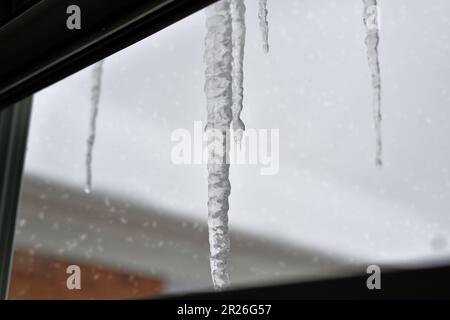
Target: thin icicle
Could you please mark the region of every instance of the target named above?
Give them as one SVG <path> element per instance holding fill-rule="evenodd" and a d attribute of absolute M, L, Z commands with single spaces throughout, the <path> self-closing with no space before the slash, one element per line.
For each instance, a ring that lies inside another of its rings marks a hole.
<path fill-rule="evenodd" d="M 377 4 L 377 0 L 363 0 L 364 8 L 364 21 L 367 33 L 366 41 L 368 60 L 372 76 L 373 100 L 373 113 L 376 136 L 376 164 L 379 168 L 383 165 L 382 154 L 383 149 L 382 136 L 382 123 L 381 100 L 381 83 L 380 68 L 378 48 L 379 42 L 379 9 Z"/>
<path fill-rule="evenodd" d="M 243 107 L 243 94 L 244 90 L 243 85 L 244 74 L 243 73 L 244 53 L 246 37 L 246 33 L 245 16 L 246 8 L 244 0 L 231 0 L 232 37 L 232 43 L 233 49 L 232 54 L 233 58 L 232 71 L 232 81 L 233 103 L 232 107 L 233 115 L 233 120 L 232 125 L 235 141 L 240 144 L 242 139 L 243 133 L 245 130 L 245 124 L 240 118 Z"/>
<path fill-rule="evenodd" d="M 103 65 L 104 61 L 102 60 L 94 65 L 92 73 L 92 77 L 93 83 L 91 89 L 91 111 L 89 129 L 89 135 L 87 141 L 86 166 L 86 179 L 85 192 L 90 193 L 92 189 L 92 162 L 93 148 L 95 143 L 96 135 L 96 125 L 101 89 L 101 84 L 103 69 Z"/>
<path fill-rule="evenodd" d="M 265 53 L 269 53 L 269 30 L 268 17 L 267 0 L 259 0 L 259 14 L 258 12 L 260 29 L 261 30 L 263 42 L 263 49 Z"/>
<path fill-rule="evenodd" d="M 207 8 L 206 12 L 207 16 L 206 22 L 207 32 L 205 43 L 206 82 L 205 89 L 207 101 L 207 112 L 208 116 L 206 129 L 208 141 L 208 220 L 210 251 L 210 260 L 211 272 L 215 290 L 222 290 L 229 286 L 228 261 L 230 246 L 230 241 L 228 233 L 228 221 L 229 197 L 231 190 L 229 178 L 229 145 L 228 136 L 232 119 L 232 31 L 230 9 L 230 0 L 222 0 Z"/>

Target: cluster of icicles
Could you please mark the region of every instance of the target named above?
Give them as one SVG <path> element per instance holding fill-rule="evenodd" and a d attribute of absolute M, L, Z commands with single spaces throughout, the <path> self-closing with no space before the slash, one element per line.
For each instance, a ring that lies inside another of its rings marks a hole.
<path fill-rule="evenodd" d="M 232 128 L 235 142 L 240 144 L 245 127 L 241 117 L 243 106 L 244 52 L 246 37 L 245 15 L 246 11 L 244 0 L 220 0 L 206 9 L 206 22 L 207 32 L 205 42 L 205 61 L 206 65 L 205 80 L 205 92 L 207 104 L 207 125 L 205 129 L 207 133 L 208 155 L 208 223 L 210 250 L 210 264 L 212 278 L 215 290 L 219 291 L 228 287 L 230 283 L 228 268 L 228 259 L 230 251 L 230 241 L 228 227 L 229 198 L 231 191 L 231 185 L 229 179 L 229 145 L 226 138 Z M 364 5 L 364 23 L 366 27 L 366 43 L 368 59 L 372 78 L 374 124 L 376 132 L 376 157 L 375 162 L 377 166 L 382 166 L 381 110 L 381 82 L 378 50 L 379 38 L 378 9 L 377 0 L 362 0 Z M 92 187 L 92 155 L 96 134 L 96 125 L 100 96 L 103 61 L 96 63 L 93 69 L 93 83 L 91 97 L 91 115 L 86 157 L 86 184 L 85 191 L 90 194 Z M 264 52 L 269 53 L 269 30 L 267 0 L 259 0 L 258 14 Z M 218 151 L 217 138 L 220 142 Z M 213 129 L 214 134 L 208 134 L 213 131 L 207 129 Z M 218 131 L 221 137 L 216 136 Z"/>

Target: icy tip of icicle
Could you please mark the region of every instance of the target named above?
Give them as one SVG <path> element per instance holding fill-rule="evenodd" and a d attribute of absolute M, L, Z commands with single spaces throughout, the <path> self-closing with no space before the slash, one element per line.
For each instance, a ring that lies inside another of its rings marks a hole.
<path fill-rule="evenodd" d="M 263 47 L 263 52 L 266 54 L 270 53 L 269 52 L 269 45 L 267 44 L 263 44 L 262 49 Z"/>
<path fill-rule="evenodd" d="M 84 192 L 87 194 L 91 194 L 92 190 L 90 186 L 86 186 L 84 189 Z"/>
<path fill-rule="evenodd" d="M 381 169 L 383 166 L 383 162 L 381 158 L 377 158 L 375 162 L 376 167 Z"/>

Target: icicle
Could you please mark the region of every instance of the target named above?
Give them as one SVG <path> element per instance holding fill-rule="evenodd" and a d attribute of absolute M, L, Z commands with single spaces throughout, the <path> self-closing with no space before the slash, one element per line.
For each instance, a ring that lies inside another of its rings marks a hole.
<path fill-rule="evenodd" d="M 207 33 L 205 43 L 206 80 L 205 91 L 207 102 L 207 112 L 208 116 L 206 129 L 208 141 L 208 220 L 210 251 L 210 263 L 213 282 L 215 290 L 223 290 L 229 285 L 230 281 L 227 267 L 230 248 L 230 242 L 228 232 L 228 221 L 229 197 L 231 190 L 229 179 L 229 150 L 228 135 L 232 119 L 232 31 L 230 11 L 230 0 L 222 0 L 207 8 L 206 12 L 207 16 Z"/>
<path fill-rule="evenodd" d="M 367 50 L 368 60 L 372 75 L 373 99 L 373 109 L 374 123 L 376 134 L 376 164 L 379 168 L 383 165 L 382 158 L 383 143 L 382 142 L 382 130 L 381 126 L 382 124 L 381 101 L 381 84 L 380 67 L 378 50 L 379 40 L 379 21 L 377 0 L 363 0 L 364 8 L 364 21 L 367 33 L 365 44 L 366 42 Z"/>
<path fill-rule="evenodd" d="M 93 82 L 91 90 L 91 113 L 89 129 L 89 135 L 87 141 L 86 166 L 86 181 L 85 192 L 90 193 L 92 189 L 92 160 L 93 148 L 95 143 L 96 135 L 96 124 L 101 88 L 101 84 L 103 69 L 103 60 L 94 65 L 92 73 Z"/>
<path fill-rule="evenodd" d="M 258 14 L 259 18 L 259 22 L 262 35 L 263 43 L 263 49 L 265 53 L 269 53 L 269 38 L 268 40 L 269 35 L 268 14 L 267 4 L 267 0 L 259 0 L 259 12 Z"/>
<path fill-rule="evenodd" d="M 237 143 L 241 144 L 241 142 L 245 126 L 240 117 L 243 107 L 243 80 L 244 76 L 243 72 L 244 52 L 246 36 L 245 14 L 246 8 L 244 0 L 231 0 L 232 37 L 232 43 L 233 49 L 232 53 L 233 59 L 232 70 L 232 81 L 233 103 L 232 107 L 233 115 L 233 119 L 232 126 L 234 134 L 234 138 Z"/>

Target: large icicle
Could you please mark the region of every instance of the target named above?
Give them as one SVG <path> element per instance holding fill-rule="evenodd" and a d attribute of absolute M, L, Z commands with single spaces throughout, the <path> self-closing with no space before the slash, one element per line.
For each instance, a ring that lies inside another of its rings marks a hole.
<path fill-rule="evenodd" d="M 244 72 L 243 74 L 244 53 L 246 37 L 246 33 L 245 16 L 246 8 L 244 0 L 231 0 L 232 37 L 232 43 L 233 49 L 232 54 L 233 58 L 232 71 L 232 81 L 233 103 L 232 107 L 233 115 L 233 119 L 232 126 L 234 134 L 234 138 L 236 142 L 241 143 L 242 138 L 245 126 L 240 117 L 243 107 L 243 94 L 244 90 L 243 86 Z"/>
<path fill-rule="evenodd" d="M 93 148 L 95 143 L 96 135 L 96 123 L 97 119 L 101 88 L 101 84 L 103 69 L 103 65 L 104 61 L 102 60 L 94 65 L 92 73 L 92 77 L 93 83 L 91 89 L 91 111 L 89 127 L 89 135 L 87 141 L 86 166 L 86 179 L 85 192 L 90 193 L 92 189 L 92 162 Z"/>
<path fill-rule="evenodd" d="M 267 0 L 259 0 L 259 14 L 258 12 L 260 29 L 261 30 L 263 42 L 263 49 L 265 53 L 269 53 L 269 30 L 268 17 Z"/>
<path fill-rule="evenodd" d="M 213 282 L 215 290 L 221 290 L 227 287 L 230 283 L 227 264 L 230 250 L 230 241 L 228 233 L 228 221 L 229 197 L 231 190 L 229 178 L 229 145 L 228 136 L 232 119 L 232 30 L 230 10 L 230 0 L 221 0 L 206 9 L 207 19 L 207 33 L 205 43 L 206 80 L 205 91 L 207 102 L 207 124 L 206 128 L 208 145 L 208 220 L 210 251 L 210 263 Z"/>
<path fill-rule="evenodd" d="M 364 21 L 367 33 L 366 41 L 368 60 L 372 76 L 373 100 L 373 113 L 376 136 L 376 165 L 380 167 L 383 165 L 382 154 L 383 149 L 382 136 L 382 130 L 381 93 L 381 83 L 380 68 L 378 48 L 379 42 L 379 21 L 377 0 L 363 0 L 364 8 Z"/>

